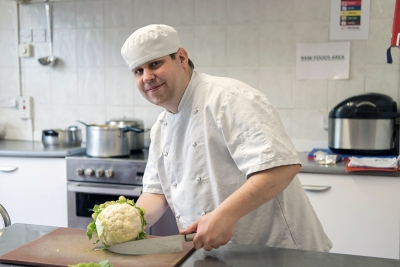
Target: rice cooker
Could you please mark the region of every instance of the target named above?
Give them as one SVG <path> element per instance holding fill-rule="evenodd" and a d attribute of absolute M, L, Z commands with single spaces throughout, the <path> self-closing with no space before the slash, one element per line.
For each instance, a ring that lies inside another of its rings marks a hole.
<path fill-rule="evenodd" d="M 351 97 L 337 104 L 329 113 L 328 136 L 328 147 L 334 152 L 339 154 L 360 155 L 393 155 L 398 154 L 398 126 L 396 119 L 399 115 L 396 102 L 389 96 L 377 93 L 369 93 Z"/>

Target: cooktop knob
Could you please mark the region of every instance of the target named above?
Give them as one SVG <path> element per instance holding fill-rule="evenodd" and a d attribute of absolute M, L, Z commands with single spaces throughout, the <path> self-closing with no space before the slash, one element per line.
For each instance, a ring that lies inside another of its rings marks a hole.
<path fill-rule="evenodd" d="M 84 173 L 86 176 L 90 176 L 94 174 L 94 171 L 91 169 L 86 169 L 84 172 Z"/>
<path fill-rule="evenodd" d="M 105 170 L 105 175 L 108 179 L 109 178 L 113 177 L 114 173 L 112 169 L 109 169 Z"/>
<path fill-rule="evenodd" d="M 104 173 L 105 172 L 101 169 L 97 169 L 95 172 L 96 177 L 102 177 Z"/>
<path fill-rule="evenodd" d="M 77 168 L 76 171 L 78 176 L 82 176 L 84 174 L 84 170 L 81 168 Z"/>

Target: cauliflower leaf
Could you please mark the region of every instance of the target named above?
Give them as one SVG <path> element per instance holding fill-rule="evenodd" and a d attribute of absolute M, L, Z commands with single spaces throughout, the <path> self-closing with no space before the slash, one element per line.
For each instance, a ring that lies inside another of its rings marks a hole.
<path fill-rule="evenodd" d="M 91 240 L 95 232 L 98 238 L 95 243 L 102 242 L 104 249 L 105 249 L 109 246 L 134 240 L 145 239 L 147 235 L 145 231 L 147 223 L 144 217 L 145 213 L 145 210 L 135 205 L 134 200 L 127 199 L 123 196 L 120 196 L 118 200 L 108 202 L 94 206 L 92 217 L 93 221 L 88 225 L 86 234 Z"/>

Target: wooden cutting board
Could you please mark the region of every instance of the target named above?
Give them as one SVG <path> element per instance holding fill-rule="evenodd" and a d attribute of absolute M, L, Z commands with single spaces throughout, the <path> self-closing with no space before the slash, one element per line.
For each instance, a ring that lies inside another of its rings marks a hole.
<path fill-rule="evenodd" d="M 86 235 L 86 230 L 71 228 L 59 228 L 39 238 L 28 243 L 5 254 L 0 257 L 0 262 L 4 263 L 25 265 L 34 266 L 66 266 L 81 263 L 87 263 L 91 262 L 98 263 L 103 260 L 108 260 L 113 267 L 134 266 L 146 267 L 159 266 L 177 266 L 181 263 L 195 250 L 193 246 L 192 242 L 183 242 L 184 250 L 181 252 L 152 255 L 123 255 L 103 250 L 101 244 L 93 244 L 93 240 L 96 240 L 96 236 L 89 241 Z M 155 236 L 149 236 L 150 239 Z"/>

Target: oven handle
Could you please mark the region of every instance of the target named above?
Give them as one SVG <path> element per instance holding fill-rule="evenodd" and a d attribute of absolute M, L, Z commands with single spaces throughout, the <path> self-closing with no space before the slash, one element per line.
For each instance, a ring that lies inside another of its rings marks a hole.
<path fill-rule="evenodd" d="M 134 196 L 140 196 L 142 192 L 142 187 L 140 186 L 123 186 L 107 185 L 107 187 L 103 187 L 94 185 L 90 185 L 90 186 L 80 183 L 68 183 L 67 188 L 67 190 L 72 192 L 87 193 L 109 194 L 115 195 Z"/>

